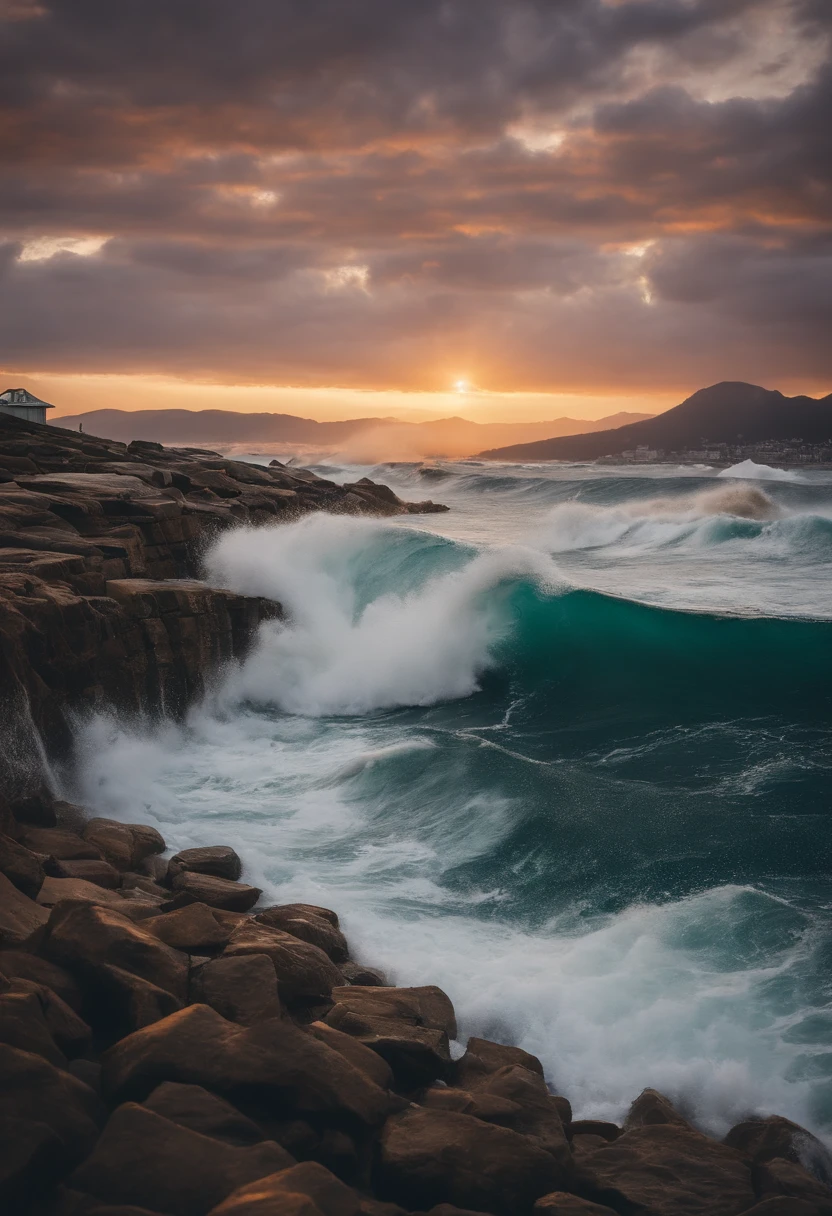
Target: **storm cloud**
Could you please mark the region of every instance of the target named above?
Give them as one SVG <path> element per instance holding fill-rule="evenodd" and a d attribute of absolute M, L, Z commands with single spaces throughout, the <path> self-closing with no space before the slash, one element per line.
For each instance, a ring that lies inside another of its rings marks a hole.
<path fill-rule="evenodd" d="M 3 186 L 0 192 L 0 323 L 7 365 L 43 370 L 163 372 L 258 382 L 439 389 L 460 369 L 491 389 L 555 390 L 696 385 L 722 378 L 818 383 L 832 374 L 828 329 L 832 310 L 832 79 L 829 5 L 783 0 L 256 0 L 16 0 L 0 20 Z"/>

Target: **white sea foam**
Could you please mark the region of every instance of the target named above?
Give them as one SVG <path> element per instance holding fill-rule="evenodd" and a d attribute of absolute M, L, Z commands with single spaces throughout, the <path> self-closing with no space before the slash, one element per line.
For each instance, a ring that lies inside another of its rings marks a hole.
<path fill-rule="evenodd" d="M 101 814 L 156 823 L 173 849 L 231 840 L 244 858 L 246 878 L 263 887 L 268 901 L 304 900 L 337 908 L 358 959 L 387 968 L 392 981 L 406 984 L 437 983 L 450 994 L 459 1012 L 462 1039 L 474 1033 L 520 1045 L 543 1059 L 549 1081 L 572 1100 L 577 1116 L 619 1119 L 642 1087 L 652 1084 L 675 1099 L 705 1128 L 719 1135 L 750 1112 L 781 1113 L 814 1128 L 811 1081 L 793 1077 L 803 1049 L 787 1032 L 805 1016 L 795 986 L 811 937 L 811 922 L 753 888 L 725 886 L 660 906 L 641 906 L 597 919 L 583 930 L 556 922 L 536 932 L 475 914 L 485 892 L 454 895 L 443 883 L 443 873 L 482 850 L 494 851 L 512 830 L 512 819 L 498 799 L 467 806 L 463 789 L 448 796 L 448 821 L 430 835 L 390 814 L 382 818 L 351 799 L 351 776 L 391 752 L 379 727 L 241 714 L 223 721 L 196 709 L 186 727 L 130 732 L 101 717 L 86 724 L 79 736 L 79 784 L 69 790 Z M 738 945 L 745 925 L 782 915 L 786 923 L 765 951 Z M 795 991 L 795 1003 L 784 1004 L 783 992 Z"/>
<path fill-rule="evenodd" d="M 798 473 L 794 471 L 756 463 L 749 458 L 742 462 L 721 471 L 717 476 L 723 479 L 747 479 L 773 481 L 798 482 L 802 480 Z"/>
<path fill-rule="evenodd" d="M 211 582 L 249 594 L 266 595 L 283 603 L 290 622 L 265 625 L 255 654 L 232 676 L 224 692 L 235 700 L 249 699 L 297 714 L 354 714 L 401 705 L 420 705 L 471 695 L 490 660 L 491 649 L 509 625 L 500 609 L 499 587 L 519 578 L 554 584 L 558 577 L 552 563 L 537 551 L 514 545 L 474 556 L 461 569 L 433 577 L 410 594 L 383 593 L 362 608 L 358 604 L 351 566 L 384 529 L 382 525 L 318 514 L 289 528 L 239 529 L 222 537 L 205 562 Z"/>

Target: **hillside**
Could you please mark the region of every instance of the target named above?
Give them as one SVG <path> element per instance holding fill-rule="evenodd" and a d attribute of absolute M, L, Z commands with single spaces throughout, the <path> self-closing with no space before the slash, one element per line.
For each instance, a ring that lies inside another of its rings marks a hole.
<path fill-rule="evenodd" d="M 566 417 L 544 422 L 520 423 L 478 423 L 457 417 L 412 424 L 391 418 L 361 418 L 325 423 L 287 414 L 243 413 L 221 410 L 192 411 L 177 409 L 131 411 L 104 409 L 57 418 L 54 424 L 74 431 L 83 423 L 84 431 L 127 443 L 135 439 L 187 445 L 243 449 L 262 448 L 301 448 L 314 451 L 344 452 L 355 459 L 418 458 L 425 456 L 469 456 L 484 447 L 533 441 L 615 427 L 652 416 L 648 414 L 620 413 L 591 422 Z"/>
<path fill-rule="evenodd" d="M 634 449 L 640 445 L 666 452 L 695 449 L 714 444 L 741 442 L 747 444 L 769 440 L 803 439 L 807 443 L 826 442 L 832 435 L 832 394 L 819 399 L 804 396 L 786 397 L 780 392 L 741 382 L 723 382 L 698 391 L 679 405 L 653 418 L 609 429 L 486 450 L 480 453 L 480 458 L 511 461 L 566 460 L 594 459 Z"/>

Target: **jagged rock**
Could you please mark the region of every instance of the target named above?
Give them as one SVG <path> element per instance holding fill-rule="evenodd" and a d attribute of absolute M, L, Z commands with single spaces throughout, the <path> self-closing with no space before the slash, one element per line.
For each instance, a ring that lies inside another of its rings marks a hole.
<path fill-rule="evenodd" d="M 281 1016 L 281 1006 L 278 994 L 277 977 L 272 959 L 262 953 L 214 959 L 198 966 L 191 973 L 190 999 L 207 1004 L 229 1021 L 245 1025 L 253 1025 L 258 1022 Z"/>
<path fill-rule="evenodd" d="M 217 1208 L 212 1216 L 282 1216 L 295 1211 L 307 1213 L 307 1209 L 295 1203 L 298 1197 L 304 1198 L 314 1206 L 311 1210 L 326 1216 L 357 1216 L 362 1209 L 359 1195 L 318 1162 L 303 1162 L 242 1187 L 229 1196 L 224 1203 Z"/>
<path fill-rule="evenodd" d="M 804 1128 L 781 1116 L 769 1116 L 744 1121 L 732 1128 L 725 1138 L 724 1143 L 746 1154 L 756 1163 L 763 1163 L 777 1157 L 800 1164 L 827 1185 L 832 1184 L 832 1154 L 819 1140 Z"/>
<path fill-rule="evenodd" d="M 180 851 L 169 860 L 170 874 L 186 871 L 197 874 L 210 875 L 236 882 L 242 874 L 242 863 L 237 853 L 229 846 L 220 846 L 196 847 Z"/>
<path fill-rule="evenodd" d="M 462 1208 L 505 1216 L 530 1208 L 535 1200 L 562 1187 L 568 1176 L 554 1157 L 514 1132 L 459 1113 L 413 1107 L 387 1120 L 381 1136 L 378 1182 L 382 1195 L 412 1207 L 427 1209 L 443 1200 Z"/>
<path fill-rule="evenodd" d="M 227 944 L 231 934 L 230 927 L 222 925 L 206 904 L 197 902 L 155 918 L 147 927 L 148 931 L 173 948 L 188 953 L 206 953 L 221 949 Z"/>
<path fill-rule="evenodd" d="M 533 1216 L 618 1216 L 617 1212 L 608 1207 L 600 1205 L 565 1192 L 555 1192 L 536 1201 L 533 1210 Z"/>
<path fill-rule="evenodd" d="M 124 871 L 132 870 L 148 857 L 164 852 L 166 845 L 160 833 L 147 825 L 124 824 L 114 820 L 103 818 L 93 818 L 84 828 L 84 838 L 96 846 L 105 860 L 119 870 Z"/>
<path fill-rule="evenodd" d="M 453 1008 L 447 996 L 438 988 L 431 986 L 416 988 L 376 988 L 350 986 L 333 988 L 334 1008 L 325 1016 L 326 1023 L 356 1038 L 382 1056 L 389 1064 L 398 1080 L 406 1087 L 422 1085 L 449 1074 L 451 1067 L 449 1038 L 455 1038 L 457 1030 Z"/>
<path fill-rule="evenodd" d="M 633 1102 L 625 1118 L 623 1126 L 625 1131 L 640 1127 L 664 1124 L 671 1124 L 692 1130 L 691 1124 L 675 1109 L 670 1100 L 656 1090 L 647 1087 Z"/>
<path fill-rule="evenodd" d="M 26 979 L 17 977 L 10 979 L 0 975 L 0 992 L 7 983 L 6 992 L 31 995 L 38 1001 L 49 1033 L 62 1054 L 70 1058 L 86 1050 L 90 1046 L 91 1034 L 90 1029 L 74 1010 L 51 989 L 45 985 Z"/>
<path fill-rule="evenodd" d="M 832 1216 L 832 1190 L 796 1162 L 779 1157 L 754 1165 L 752 1173 L 755 1190 L 761 1198 L 780 1196 L 798 1199 L 814 1204 L 820 1216 Z"/>
<path fill-rule="evenodd" d="M 384 973 L 378 969 L 354 962 L 346 962 L 339 965 L 339 969 L 345 981 L 350 985 L 376 987 L 383 987 L 390 986 Z"/>
<path fill-rule="evenodd" d="M 589 1197 L 618 1208 L 628 1203 L 646 1216 L 735 1216 L 753 1204 L 755 1197 L 749 1166 L 739 1152 L 676 1123 L 668 1122 L 634 1128 L 596 1152 L 584 1164 L 593 1177 L 595 1190 Z"/>
<path fill-rule="evenodd" d="M 120 908 L 124 902 L 120 893 L 80 878 L 63 878 L 46 876 L 37 898 L 37 903 L 44 908 L 50 909 L 63 900 L 77 900 L 101 904 L 110 904 Z"/>
<path fill-rule="evenodd" d="M 40 905 L 22 893 L 4 874 L 0 873 L 0 945 L 21 945 L 41 926 L 47 921 L 48 913 Z"/>
<path fill-rule="evenodd" d="M 36 899 L 45 877 L 43 866 L 38 856 L 20 843 L 5 835 L 0 834 L 0 873 L 4 874 L 15 887 L 30 899 Z"/>
<path fill-rule="evenodd" d="M 55 863 L 54 876 L 59 878 L 81 880 L 109 890 L 117 890 L 121 884 L 121 879 L 117 870 L 105 860 L 80 859 L 78 860 L 60 860 Z"/>
<path fill-rule="evenodd" d="M 248 1147 L 232 1146 L 183 1127 L 140 1105 L 129 1103 L 117 1109 L 110 1118 L 90 1157 L 76 1169 L 69 1181 L 70 1186 L 109 1203 L 128 1203 L 183 1216 L 203 1216 L 241 1185 L 270 1174 L 292 1164 L 292 1159 L 279 1145 L 267 1141 Z"/>
<path fill-rule="evenodd" d="M 143 1105 L 148 1109 L 192 1131 L 235 1146 L 242 1147 L 262 1142 L 265 1138 L 258 1126 L 229 1103 L 200 1086 L 169 1082 L 164 1082 L 153 1090 Z"/>
<path fill-rule="evenodd" d="M 340 983 L 340 973 L 325 953 L 317 947 L 280 930 L 249 920 L 240 923 L 235 929 L 223 955 L 224 959 L 253 954 L 265 954 L 271 959 L 277 974 L 278 990 L 281 1000 L 288 1004 L 315 1005 L 329 1000 L 334 987 Z"/>
<path fill-rule="evenodd" d="M 172 885 L 175 892 L 180 893 L 193 901 L 199 901 L 211 907 L 233 911 L 246 912 L 254 906 L 262 893 L 260 889 L 216 876 L 183 870 L 173 876 Z"/>
<path fill-rule="evenodd" d="M 340 1054 L 354 1067 L 367 1074 L 374 1083 L 384 1090 L 391 1089 L 393 1082 L 392 1070 L 382 1057 L 350 1035 L 343 1033 L 321 1021 L 310 1023 L 309 1032 L 315 1037 Z"/>
<path fill-rule="evenodd" d="M 113 968 L 127 972 L 160 988 L 182 1001 L 187 997 L 188 960 L 185 956 L 167 946 L 151 933 L 132 922 L 112 905 L 107 906 L 66 900 L 52 909 L 45 930 L 43 952 L 52 960 L 91 978 L 107 973 L 102 969 Z"/>
<path fill-rule="evenodd" d="M 0 950 L 0 974 L 11 980 L 15 978 L 25 979 L 46 987 L 59 996 L 76 1014 L 80 1013 L 82 1006 L 82 994 L 76 980 L 63 968 L 39 956 L 20 949 L 13 950 Z"/>
<path fill-rule="evenodd" d="M 103 1121 L 104 1112 L 95 1094 L 85 1085 L 68 1072 L 54 1066 L 40 1056 L 0 1043 L 0 1116 L 23 1123 L 39 1123 L 47 1125 L 57 1137 L 61 1145 L 60 1162 L 62 1166 L 70 1166 L 84 1157 L 90 1150 L 98 1135 L 98 1123 Z"/>
<path fill-rule="evenodd" d="M 277 905 L 265 909 L 255 916 L 256 922 L 281 930 L 322 949 L 334 963 L 346 963 L 349 958 L 349 951 L 346 939 L 343 934 L 330 920 L 310 911 L 306 905 Z"/>
<path fill-rule="evenodd" d="M 194 1005 L 131 1035 L 109 1049 L 103 1058 L 102 1089 L 113 1100 L 142 1100 L 162 1080 L 201 1085 L 233 1101 L 241 1092 L 248 1102 L 256 1098 L 273 1108 L 338 1117 L 359 1126 L 372 1127 L 379 1124 L 388 1110 L 388 1096 L 363 1073 L 351 1066 L 341 1055 L 288 1021 L 271 1020 L 246 1029 L 229 1022 L 205 1005 Z"/>

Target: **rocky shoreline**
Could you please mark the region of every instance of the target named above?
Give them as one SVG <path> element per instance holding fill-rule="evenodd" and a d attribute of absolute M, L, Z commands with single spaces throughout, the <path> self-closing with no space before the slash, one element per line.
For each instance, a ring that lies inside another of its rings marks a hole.
<path fill-rule="evenodd" d="M 39 756 L 31 741 L 38 733 L 53 754 L 70 745 L 66 709 L 108 704 L 127 712 L 180 714 L 204 689 L 206 675 L 244 653 L 262 620 L 281 614 L 279 605 L 199 583 L 201 554 L 212 539 L 228 528 L 293 520 L 312 511 L 378 516 L 444 511 L 442 504 L 402 502 L 388 487 L 365 480 L 342 486 L 304 470 L 273 462 L 267 469 L 196 448 L 166 448 L 151 442 L 118 443 L 0 414 L 0 789 L 17 794 L 35 792 Z"/>
<path fill-rule="evenodd" d="M 452 1001 L 438 987 L 396 987 L 367 960 L 354 959 L 335 910 L 304 904 L 266 906 L 230 843 L 170 853 L 155 828 L 98 818 L 51 795 L 42 778 L 42 746 L 55 753 L 68 744 L 67 709 L 101 703 L 131 710 L 181 712 L 217 666 L 243 653 L 262 619 L 281 613 L 278 605 L 208 588 L 198 581 L 200 548 L 221 528 L 288 518 L 315 509 L 381 514 L 438 509 L 432 504 L 403 504 L 384 486 L 338 487 L 295 468 L 258 469 L 206 452 L 106 442 L 0 417 L 0 672 L 4 736 L 0 765 L 0 1212 L 25 1216 L 472 1216 L 832 1216 L 832 1158 L 806 1130 L 778 1116 L 748 1118 L 720 1142 L 702 1133 L 659 1092 L 644 1090 L 621 1124 L 574 1118 L 568 1099 L 553 1092 L 537 1059 L 519 1048 L 471 1037 L 461 1049 Z"/>

